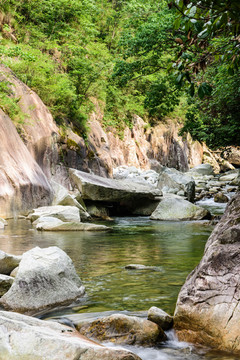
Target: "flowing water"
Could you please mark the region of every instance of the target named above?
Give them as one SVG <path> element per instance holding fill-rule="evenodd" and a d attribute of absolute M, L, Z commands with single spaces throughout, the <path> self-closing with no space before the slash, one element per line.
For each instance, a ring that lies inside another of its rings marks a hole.
<path fill-rule="evenodd" d="M 20 254 L 36 246 L 44 247 L 57 246 L 64 250 L 72 259 L 76 269 L 86 288 L 86 295 L 81 303 L 69 308 L 54 311 L 47 316 L 55 317 L 64 316 L 74 320 L 80 317 L 94 318 L 98 316 L 121 311 L 128 313 L 134 313 L 138 311 L 146 311 L 152 306 L 157 306 L 173 315 L 173 313 L 178 293 L 188 274 L 198 263 L 202 256 L 206 241 L 213 228 L 206 222 L 164 222 L 152 221 L 144 217 L 127 218 L 116 218 L 110 224 L 112 231 L 101 233 L 73 232 L 39 232 L 33 229 L 30 222 L 26 220 L 9 220 L 9 224 L 5 229 L 0 231 L 0 250 L 15 254 Z M 191 345 L 178 342 L 170 331 L 168 342 L 160 349 L 133 347 L 127 347 L 138 355 L 144 360 L 162 360 L 183 359 L 196 360 L 200 359 L 211 360 L 215 359 L 228 360 L 233 360 L 238 358 L 227 355 L 208 352 L 203 355 L 195 351 Z M 128 270 L 124 267 L 129 264 L 140 264 L 154 267 L 147 270 Z M 139 315 L 144 316 L 143 312 Z"/>

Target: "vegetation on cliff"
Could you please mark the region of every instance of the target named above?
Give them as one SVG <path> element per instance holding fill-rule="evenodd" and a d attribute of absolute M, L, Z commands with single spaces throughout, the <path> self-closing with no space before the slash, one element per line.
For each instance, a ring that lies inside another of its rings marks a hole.
<path fill-rule="evenodd" d="M 75 130 L 83 134 L 86 130 L 86 121 L 90 112 L 94 109 L 94 98 L 103 106 L 105 124 L 114 126 L 119 130 L 126 124 L 130 127 L 133 113 L 149 119 L 150 124 L 160 121 L 175 110 L 174 115 L 184 115 L 185 121 L 183 131 L 190 131 L 194 138 L 205 141 L 210 145 L 214 146 L 239 143 L 239 100 L 240 96 L 239 57 L 239 4 L 237 0 L 206 0 L 196 1 L 182 0 L 178 1 L 130 0 L 1 0 L 0 5 L 0 51 L 1 61 L 10 67 L 19 78 L 36 91 L 52 112 L 55 119 L 59 124 L 72 124 Z M 24 116 L 18 109 L 18 99 L 12 99 L 6 83 L 2 82 L 0 88 L 1 108 L 19 121 L 23 121 Z"/>

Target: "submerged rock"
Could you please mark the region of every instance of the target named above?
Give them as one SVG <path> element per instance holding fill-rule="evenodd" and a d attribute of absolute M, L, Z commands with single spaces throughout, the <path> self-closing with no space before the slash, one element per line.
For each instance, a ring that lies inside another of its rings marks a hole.
<path fill-rule="evenodd" d="M 12 270 L 18 266 L 22 258 L 22 256 L 19 256 L 8 254 L 0 250 L 0 274 L 4 274 L 9 275 L 12 271 Z"/>
<path fill-rule="evenodd" d="M 41 217 L 53 217 L 58 219 L 64 222 L 80 222 L 80 215 L 79 210 L 77 207 L 73 206 L 68 206 L 57 205 L 53 206 L 47 206 L 38 208 L 33 210 L 33 212 L 28 215 L 28 220 L 29 218 L 32 222 L 36 220 Z"/>
<path fill-rule="evenodd" d="M 136 317 L 137 316 L 129 316 L 121 314 L 115 314 L 110 316 L 98 319 L 92 322 L 78 325 L 78 329 L 80 333 L 88 337 L 96 339 L 100 341 L 110 341 L 119 344 L 137 345 L 146 346 L 153 346 L 160 342 L 166 340 L 166 336 L 161 328 L 156 324 L 148 320 Z"/>
<path fill-rule="evenodd" d="M 140 264 L 130 264 L 125 266 L 125 269 L 134 270 L 146 270 L 159 271 L 163 271 L 162 268 L 161 268 L 157 266 L 147 266 Z"/>
<path fill-rule="evenodd" d="M 91 360 L 95 359 L 100 360 L 141 360 L 138 356 L 126 350 L 122 350 L 105 347 L 94 342 L 81 335 L 75 330 L 67 326 L 51 321 L 45 321 L 24 315 L 4 311 L 0 311 L 0 359 L 5 360 L 18 360 L 22 359 L 31 360 L 41 359 L 48 360 Z"/>
<path fill-rule="evenodd" d="M 178 197 L 168 196 L 163 198 L 149 219 L 156 220 L 200 220 L 210 216 L 209 212 L 205 209 L 195 205 L 185 200 Z"/>
<path fill-rule="evenodd" d="M 148 310 L 148 320 L 149 320 L 157 324 L 164 330 L 169 330 L 173 325 L 173 317 L 171 316 L 161 309 L 154 306 Z"/>
<path fill-rule="evenodd" d="M 228 204 L 224 215 L 218 224 L 217 224 L 206 245 L 204 255 L 199 265 L 191 272 L 181 290 L 178 297 L 175 313 L 174 323 L 180 340 L 199 343 L 218 349 L 235 353 L 240 353 L 239 331 L 240 315 L 240 304 L 239 300 L 240 292 L 240 284 L 239 280 L 240 266 L 240 253 L 239 249 L 240 235 L 240 193 L 238 193 Z"/>
<path fill-rule="evenodd" d="M 31 314 L 37 312 L 42 309 L 50 308 L 58 305 L 71 303 L 76 299 L 83 295 L 85 290 L 83 285 L 74 268 L 72 261 L 66 253 L 57 247 L 51 247 L 43 249 L 36 247 L 22 255 L 22 259 L 19 265 L 19 268 L 15 278 L 13 284 L 6 294 L 0 300 L 0 304 L 5 308 L 14 311 Z"/>

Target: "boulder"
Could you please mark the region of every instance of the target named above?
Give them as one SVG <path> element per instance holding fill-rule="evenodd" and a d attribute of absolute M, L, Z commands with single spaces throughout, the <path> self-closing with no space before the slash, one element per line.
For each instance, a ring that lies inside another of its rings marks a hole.
<path fill-rule="evenodd" d="M 175 312 L 174 325 L 180 340 L 203 344 L 221 350 L 240 354 L 239 328 L 240 318 L 240 284 L 239 280 L 240 266 L 240 253 L 239 249 L 240 235 L 240 193 L 237 193 L 235 197 L 228 203 L 225 213 L 217 225 L 209 238 L 205 248 L 204 255 L 200 263 L 189 275 L 179 294 Z"/>
<path fill-rule="evenodd" d="M 238 178 L 239 176 L 239 170 L 234 170 L 230 171 L 226 173 L 219 178 L 219 181 L 228 182 L 230 182 Z"/>
<path fill-rule="evenodd" d="M 6 309 L 19 312 L 32 314 L 37 312 L 42 309 L 50 308 L 59 305 L 70 303 L 84 294 L 84 287 L 74 268 L 72 261 L 66 253 L 57 247 L 42 248 L 36 247 L 24 253 L 21 260 L 17 274 L 11 287 L 7 293 L 0 299 L 0 304 Z"/>
<path fill-rule="evenodd" d="M 0 311 L 0 359 L 9 360 L 18 360 L 22 359 L 29 360 L 41 359 L 48 360 L 89 360 L 93 359 L 102 360 L 141 360 L 138 356 L 126 350 L 109 348 L 105 347 L 94 342 L 81 335 L 75 330 L 67 326 L 51 321 L 45 321 L 24 315 L 15 313 L 11 313 L 4 311 Z"/>
<path fill-rule="evenodd" d="M 0 250 L 0 274 L 4 274 L 9 275 L 13 269 L 17 267 L 19 264 L 22 258 L 21 256 L 17 256 L 9 254 L 6 253 Z"/>
<path fill-rule="evenodd" d="M 208 164 L 203 164 L 196 166 L 189 171 L 189 173 L 196 173 L 200 175 L 212 175 L 214 174 L 212 165 Z"/>
<path fill-rule="evenodd" d="M 228 197 L 221 192 L 218 192 L 218 193 L 214 195 L 214 202 L 221 203 L 227 203 L 229 201 Z"/>
<path fill-rule="evenodd" d="M 156 209 L 151 215 L 150 219 L 155 220 L 200 220 L 209 217 L 209 212 L 205 209 L 200 207 L 193 204 L 188 201 L 178 197 L 168 196 L 162 199 Z"/>
<path fill-rule="evenodd" d="M 110 218 L 109 216 L 109 212 L 108 208 L 103 206 L 99 204 L 88 204 L 87 206 L 87 210 L 88 212 L 92 217 L 99 218 L 106 220 L 109 220 Z"/>
<path fill-rule="evenodd" d="M 0 274 L 0 297 L 4 295 L 9 289 L 11 286 L 14 280 L 14 278 L 10 276 L 6 275 Z"/>
<path fill-rule="evenodd" d="M 223 152 L 222 154 L 225 159 L 232 164 L 238 166 L 240 165 L 240 147 L 236 147 L 230 146 L 232 147 L 227 147 Z"/>
<path fill-rule="evenodd" d="M 126 201 L 133 202 L 140 199 L 153 199 L 154 201 L 155 196 L 161 196 L 161 191 L 153 187 L 122 180 L 117 180 L 113 179 L 105 178 L 73 169 L 69 169 L 70 176 L 80 192 L 83 199 L 86 200 L 86 199 L 96 201 L 117 202 Z"/>
<path fill-rule="evenodd" d="M 80 217 L 79 210 L 77 207 L 73 206 L 67 206 L 58 205 L 54 206 L 47 206 L 38 208 L 33 210 L 33 212 L 28 215 L 28 219 L 29 219 L 33 222 L 40 217 L 54 217 L 64 222 L 80 222 Z"/>
<path fill-rule="evenodd" d="M 83 206 L 78 202 L 74 196 L 70 194 L 68 190 L 65 187 L 58 183 L 52 180 L 51 183 L 53 189 L 54 195 L 52 205 L 53 205 L 74 206 L 78 208 L 80 213 L 81 219 L 82 220 L 86 220 L 91 218 L 91 217 L 87 212 Z"/>
<path fill-rule="evenodd" d="M 41 217 L 34 222 L 35 225 L 37 230 L 46 231 L 106 231 L 110 230 L 110 228 L 104 225 L 98 225 L 90 223 L 70 222 L 64 222 L 56 218 L 50 217 Z"/>
<path fill-rule="evenodd" d="M 110 341 L 119 344 L 135 345 L 148 346 L 153 346 L 162 341 L 166 340 L 166 337 L 162 329 L 156 324 L 148 320 L 136 317 L 137 316 L 129 316 L 121 314 L 115 314 L 102 318 L 101 318 L 89 323 L 79 324 L 78 329 L 80 333 L 88 337 L 102 341 Z"/>
<path fill-rule="evenodd" d="M 148 320 L 149 320 L 155 323 L 160 326 L 163 330 L 169 330 L 173 325 L 173 317 L 171 316 L 161 309 L 154 306 L 148 310 Z"/>

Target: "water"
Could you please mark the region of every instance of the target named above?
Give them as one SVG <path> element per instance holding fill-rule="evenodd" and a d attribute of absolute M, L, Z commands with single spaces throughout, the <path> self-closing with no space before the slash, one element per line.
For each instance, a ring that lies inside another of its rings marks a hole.
<path fill-rule="evenodd" d="M 168 312 L 173 314 L 178 293 L 188 274 L 198 263 L 201 259 L 206 241 L 213 228 L 206 222 L 164 222 L 152 221 L 144 217 L 128 218 L 115 218 L 110 225 L 114 231 L 101 233 L 77 232 L 39 232 L 33 229 L 30 222 L 23 220 L 9 220 L 9 224 L 5 229 L 0 231 L 0 249 L 4 251 L 18 255 L 36 246 L 44 247 L 57 246 L 64 250 L 73 260 L 77 272 L 85 285 L 87 295 L 80 304 L 64 309 L 56 310 L 47 316 L 64 316 L 74 320 L 78 317 L 95 318 L 102 315 L 123 311 L 130 314 L 140 311 L 146 311 L 139 314 L 143 317 L 151 306 L 157 306 Z M 188 344 L 178 342 L 174 337 L 169 335 L 170 339 L 161 349 L 134 347 L 127 348 L 136 353 L 144 360 L 162 360 L 183 359 L 196 360 L 200 359 L 209 360 L 233 360 L 238 359 L 229 355 L 207 353 L 202 355 L 197 352 Z M 125 266 L 131 263 L 157 267 L 152 270 L 126 270 Z"/>

